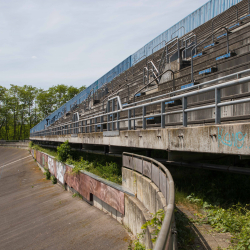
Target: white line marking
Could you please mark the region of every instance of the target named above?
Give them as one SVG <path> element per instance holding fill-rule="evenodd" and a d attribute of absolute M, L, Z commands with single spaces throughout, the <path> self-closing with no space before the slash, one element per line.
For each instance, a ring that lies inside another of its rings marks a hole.
<path fill-rule="evenodd" d="M 9 165 L 19 161 L 25 159 L 32 156 L 30 156 L 30 155 L 26 157 L 20 159 L 7 164 L 0 167 L 1 168 L 2 168 Z"/>

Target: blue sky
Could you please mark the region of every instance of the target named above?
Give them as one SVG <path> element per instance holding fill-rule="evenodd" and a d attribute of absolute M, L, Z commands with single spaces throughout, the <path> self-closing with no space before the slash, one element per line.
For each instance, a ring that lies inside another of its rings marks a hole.
<path fill-rule="evenodd" d="M 46 89 L 53 85 L 60 84 L 72 85 L 78 87 L 91 84 L 119 63 L 142 47 L 151 40 L 195 10 L 207 2 L 209 0 L 153 0 L 128 0 L 124 1 L 118 0 L 94 1 L 78 0 L 0 0 L 0 27 L 1 31 L 0 42 L 0 85 L 9 88 L 10 84 L 22 85 L 27 84 Z"/>

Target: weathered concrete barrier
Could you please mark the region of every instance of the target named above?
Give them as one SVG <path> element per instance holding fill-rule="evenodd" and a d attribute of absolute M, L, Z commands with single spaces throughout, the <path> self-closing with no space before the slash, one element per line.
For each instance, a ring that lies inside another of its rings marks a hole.
<path fill-rule="evenodd" d="M 166 213 L 163 226 L 158 238 L 154 249 L 174 249 L 175 237 L 172 231 L 175 227 L 173 210 L 174 206 L 174 186 L 172 178 L 170 174 L 162 164 L 150 158 L 127 153 L 123 153 L 123 167 L 122 171 L 123 177 L 123 184 L 122 186 L 106 180 L 86 171 L 82 170 L 77 174 L 72 173 L 73 166 L 59 162 L 53 157 L 37 150 L 31 149 L 31 153 L 44 172 L 46 167 L 52 175 L 56 177 L 59 183 L 63 185 L 69 190 L 80 193 L 83 199 L 111 216 L 119 222 L 125 225 L 135 236 L 143 231 L 141 228 L 144 223 L 152 218 L 151 213 L 155 213 L 160 209 L 164 209 Z M 145 232 L 145 236 L 142 240 L 147 248 L 153 248 L 151 237 L 151 231 L 148 227 Z"/>
<path fill-rule="evenodd" d="M 28 149 L 29 147 L 29 142 L 31 141 L 27 140 L 14 141 L 10 141 L 0 140 L 0 146 L 5 147 L 10 147 L 19 148 Z"/>
<path fill-rule="evenodd" d="M 165 217 L 155 245 L 153 250 L 173 249 L 177 249 L 176 246 L 177 243 L 175 231 L 174 204 L 174 199 L 175 195 L 174 188 L 174 183 L 171 174 L 165 166 L 151 158 L 129 153 L 123 153 L 123 168 L 122 172 L 123 178 L 123 186 L 130 187 L 135 194 L 137 198 L 147 209 L 150 213 L 156 213 L 160 209 L 164 209 L 165 213 Z M 132 226 L 134 222 L 132 217 L 124 221 L 134 234 L 138 233 L 137 228 Z M 146 231 L 146 236 L 144 242 L 147 248 L 151 247 L 149 241 L 150 233 Z"/>

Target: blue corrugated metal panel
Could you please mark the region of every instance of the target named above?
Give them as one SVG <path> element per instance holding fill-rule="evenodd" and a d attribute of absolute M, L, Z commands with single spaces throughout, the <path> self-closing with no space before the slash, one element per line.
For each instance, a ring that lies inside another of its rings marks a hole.
<path fill-rule="evenodd" d="M 151 41 L 132 55 L 132 64 L 144 56 L 148 56 L 152 54 L 152 49 L 154 48 L 154 52 L 164 47 L 164 40 L 167 42 L 171 40 L 171 35 L 174 33 L 173 37 L 177 36 L 180 37 L 198 27 L 211 19 L 229 8 L 234 5 L 242 1 L 243 0 L 211 0 L 201 7 L 173 26 Z M 185 31 L 182 27 L 178 32 L 177 30 L 184 25 Z"/>

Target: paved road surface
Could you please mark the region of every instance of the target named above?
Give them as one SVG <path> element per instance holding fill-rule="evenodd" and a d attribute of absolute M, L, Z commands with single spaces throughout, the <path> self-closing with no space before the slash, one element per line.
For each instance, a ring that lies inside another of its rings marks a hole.
<path fill-rule="evenodd" d="M 129 244 L 129 237 L 123 226 L 109 216 L 96 208 L 91 206 L 78 198 L 73 198 L 70 192 L 64 191 L 62 187 L 58 185 L 54 185 L 49 181 L 45 180 L 44 176 L 27 150 L 0 147 L 0 249 L 4 250 L 29 249 L 54 249 L 58 250 L 65 249 L 107 250 L 116 249 L 118 250 L 127 249 Z"/>

